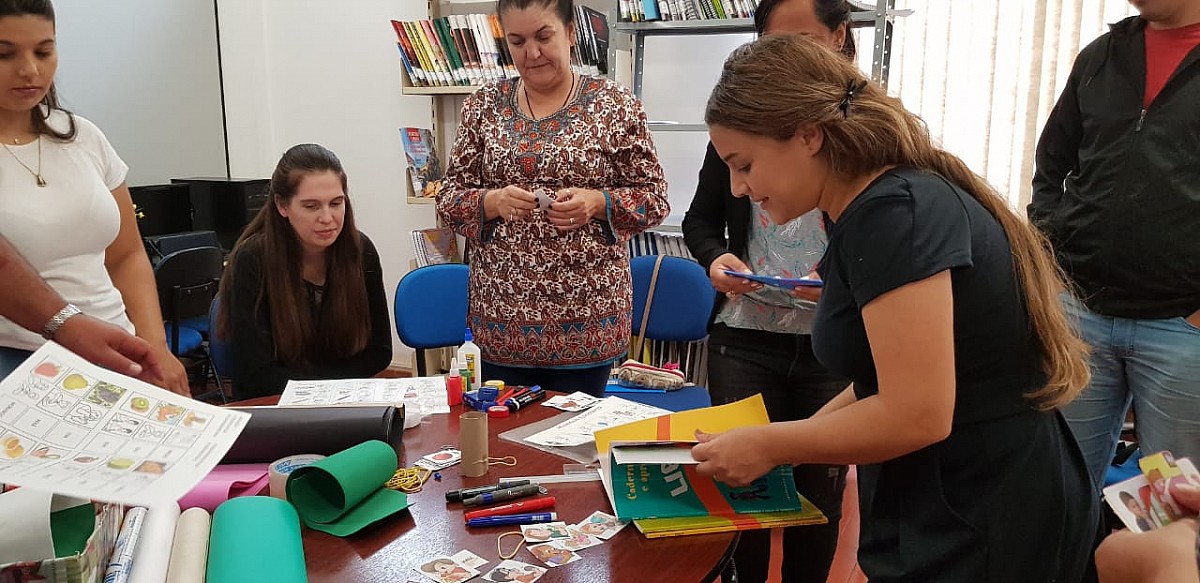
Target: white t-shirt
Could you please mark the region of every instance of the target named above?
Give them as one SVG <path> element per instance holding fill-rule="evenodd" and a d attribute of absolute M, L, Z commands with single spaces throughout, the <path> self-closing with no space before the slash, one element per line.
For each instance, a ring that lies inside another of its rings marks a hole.
<path fill-rule="evenodd" d="M 76 115 L 77 134 L 74 140 L 66 143 L 42 135 L 40 172 L 47 185 L 39 188 L 34 177 L 16 159 L 38 172 L 38 140 L 19 146 L 7 145 L 11 152 L 0 152 L 0 232 L 60 295 L 85 313 L 133 332 L 133 326 L 126 314 L 122 297 L 113 284 L 104 264 L 106 248 L 116 239 L 120 225 L 119 211 L 111 191 L 124 182 L 128 169 L 101 131 L 89 121 Z M 35 350 L 45 342 L 39 334 L 29 331 L 4 318 L 0 318 L 0 346 Z M 48 121 L 54 129 L 65 130 L 68 124 L 67 114 L 56 110 Z"/>

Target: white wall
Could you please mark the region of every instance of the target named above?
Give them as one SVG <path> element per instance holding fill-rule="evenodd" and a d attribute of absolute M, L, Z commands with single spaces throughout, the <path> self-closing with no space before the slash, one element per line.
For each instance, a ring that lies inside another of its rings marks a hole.
<path fill-rule="evenodd" d="M 236 176 L 269 176 L 279 155 L 290 146 L 302 142 L 319 142 L 339 155 L 347 171 L 358 226 L 372 238 L 381 254 L 390 303 L 396 285 L 413 256 L 409 235 L 410 230 L 432 226 L 435 221 L 432 205 L 407 205 L 403 154 L 398 127 L 430 125 L 430 97 L 400 95 L 400 64 L 389 19 L 415 19 L 425 17 L 426 2 L 414 0 L 359 0 L 349 3 L 320 0 L 218 0 L 218 5 L 232 173 Z M 398 363 L 407 364 L 412 351 L 394 339 Z"/>
<path fill-rule="evenodd" d="M 213 0 L 56 0 L 57 34 L 60 63 L 56 83 L 65 106 L 98 124 L 131 169 L 126 181 L 131 185 L 167 183 L 170 178 L 226 175 Z"/>

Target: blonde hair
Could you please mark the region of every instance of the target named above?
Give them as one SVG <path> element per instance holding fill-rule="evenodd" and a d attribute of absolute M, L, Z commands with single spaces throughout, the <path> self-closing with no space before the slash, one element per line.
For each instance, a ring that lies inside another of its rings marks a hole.
<path fill-rule="evenodd" d="M 820 155 L 832 173 L 843 178 L 862 177 L 890 165 L 907 165 L 941 175 L 970 194 L 999 222 L 1009 242 L 1016 274 L 1041 356 L 1047 384 L 1027 395 L 1042 410 L 1056 409 L 1075 399 L 1091 378 L 1086 361 L 1088 348 L 1064 313 L 1059 295 L 1066 287 L 1064 274 L 1054 258 L 1048 240 L 1007 207 L 1005 200 L 986 182 L 957 157 L 935 146 L 923 121 L 877 85 L 865 81 L 855 65 L 815 41 L 799 35 L 770 35 L 738 48 L 726 61 L 720 78 L 708 101 L 705 122 L 747 134 L 781 140 L 790 139 L 801 126 L 815 125 L 825 134 Z"/>

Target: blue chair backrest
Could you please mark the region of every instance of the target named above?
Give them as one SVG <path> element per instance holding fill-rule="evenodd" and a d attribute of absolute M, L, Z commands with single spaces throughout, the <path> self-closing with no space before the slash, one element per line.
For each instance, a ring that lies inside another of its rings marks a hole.
<path fill-rule="evenodd" d="M 208 316 L 210 334 L 209 335 L 209 353 L 212 366 L 217 375 L 228 378 L 233 378 L 233 368 L 232 345 L 230 340 L 218 337 L 217 318 L 220 302 L 219 296 L 213 299 Z"/>
<path fill-rule="evenodd" d="M 694 341 L 706 338 L 708 321 L 713 309 L 716 293 L 704 268 L 694 261 L 680 257 L 664 256 L 659 272 L 645 336 L 650 339 L 670 341 Z M 633 289 L 633 308 L 632 331 L 634 336 L 638 335 L 657 255 L 634 257 L 631 261 Z"/>
<path fill-rule="evenodd" d="M 437 348 L 462 344 L 467 323 L 467 308 L 469 268 L 463 264 L 440 264 L 426 266 L 410 271 L 399 281 L 394 300 L 394 318 L 398 336 L 405 345 L 418 349 Z"/>

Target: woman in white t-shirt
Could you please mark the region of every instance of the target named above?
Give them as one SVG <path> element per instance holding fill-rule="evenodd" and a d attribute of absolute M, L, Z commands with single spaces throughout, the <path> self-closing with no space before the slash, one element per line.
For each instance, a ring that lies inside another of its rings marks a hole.
<path fill-rule="evenodd" d="M 0 318 L 0 374 L 6 374 L 52 335 L 54 322 L 63 320 L 77 310 L 134 332 L 152 345 L 162 366 L 162 378 L 146 379 L 178 393 L 190 394 L 185 370 L 168 349 L 152 271 L 141 242 L 125 177 L 128 169 L 96 125 L 59 107 L 53 81 L 57 66 L 54 11 L 50 0 L 0 0 L 0 143 L 5 151 L 0 153 L 0 231 L 69 304 L 48 325 L 42 336 Z"/>

